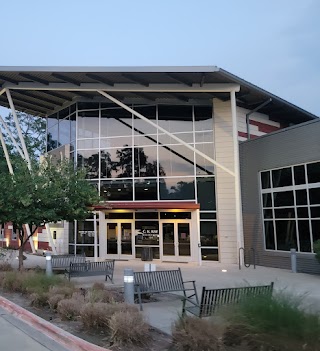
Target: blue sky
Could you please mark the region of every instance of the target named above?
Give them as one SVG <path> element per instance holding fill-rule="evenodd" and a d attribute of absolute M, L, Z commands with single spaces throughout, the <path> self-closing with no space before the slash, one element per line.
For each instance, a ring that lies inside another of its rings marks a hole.
<path fill-rule="evenodd" d="M 0 66 L 137 66 L 160 65 L 217 65 L 315 114 L 320 115 L 319 93 L 320 71 L 320 0 L 271 0 L 267 1 L 247 0 L 230 0 L 226 1 L 192 0 L 119 0 L 115 1 L 101 0 L 46 0 L 16 0 L 14 1 L 1 1 L 1 15 Z"/>

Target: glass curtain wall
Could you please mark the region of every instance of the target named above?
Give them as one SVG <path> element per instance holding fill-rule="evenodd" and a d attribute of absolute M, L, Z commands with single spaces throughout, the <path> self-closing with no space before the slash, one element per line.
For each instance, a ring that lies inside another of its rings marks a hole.
<path fill-rule="evenodd" d="M 99 190 L 102 197 L 109 201 L 179 201 L 196 200 L 200 203 L 201 231 L 201 244 L 206 247 L 203 252 L 203 259 L 217 259 L 216 211 L 214 165 L 202 157 L 196 154 L 184 145 L 118 106 L 110 103 L 79 102 L 48 118 L 48 151 L 69 142 L 72 146 L 70 157 L 76 159 L 78 166 L 86 167 L 88 181 L 92 182 Z M 214 158 L 214 150 L 212 106 L 172 105 L 131 105 L 132 108 L 185 142 L 211 157 Z M 76 157 L 73 150 L 76 149 Z"/>

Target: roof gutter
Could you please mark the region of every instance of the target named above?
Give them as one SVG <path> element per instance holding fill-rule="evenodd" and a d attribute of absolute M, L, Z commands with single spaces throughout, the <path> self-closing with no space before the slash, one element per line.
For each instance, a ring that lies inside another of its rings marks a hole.
<path fill-rule="evenodd" d="M 272 98 L 270 98 L 264 102 L 248 113 L 246 115 L 246 119 L 247 135 L 247 139 L 250 140 L 250 115 L 256 112 L 265 106 L 269 104 L 272 100 Z"/>

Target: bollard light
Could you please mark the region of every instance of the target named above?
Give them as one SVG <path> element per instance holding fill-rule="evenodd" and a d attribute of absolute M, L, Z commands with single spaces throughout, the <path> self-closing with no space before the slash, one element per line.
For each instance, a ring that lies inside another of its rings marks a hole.
<path fill-rule="evenodd" d="M 46 274 L 47 276 L 51 276 L 53 274 L 52 267 L 52 258 L 51 253 L 46 253 Z"/>
<path fill-rule="evenodd" d="M 130 304 L 134 304 L 134 278 L 133 269 L 126 268 L 125 270 L 124 268 L 124 298 L 126 303 Z"/>
<path fill-rule="evenodd" d="M 297 257 L 296 250 L 297 249 L 293 248 L 291 250 L 290 248 L 291 260 L 291 269 L 292 273 L 297 273 Z"/>

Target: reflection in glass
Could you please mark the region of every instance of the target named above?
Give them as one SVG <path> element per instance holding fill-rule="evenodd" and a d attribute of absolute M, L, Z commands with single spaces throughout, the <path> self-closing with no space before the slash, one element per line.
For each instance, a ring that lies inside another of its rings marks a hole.
<path fill-rule="evenodd" d="M 132 255 L 132 232 L 131 223 L 121 223 L 121 254 L 130 255 Z"/>
<path fill-rule="evenodd" d="M 174 235 L 174 223 L 164 223 L 162 224 L 163 236 L 163 255 L 166 256 L 174 256 L 175 254 Z"/>
<path fill-rule="evenodd" d="M 144 148 L 135 148 L 134 151 L 134 159 L 135 177 L 148 177 L 157 176 L 157 151 L 156 147 L 146 147 Z"/>
<path fill-rule="evenodd" d="M 212 110 L 212 106 L 194 106 L 195 124 L 195 131 L 213 130 L 213 120 L 212 116 L 213 112 Z"/>
<path fill-rule="evenodd" d="M 159 144 L 166 145 L 174 144 L 178 144 L 179 142 L 170 136 L 166 134 L 161 133 L 160 135 L 159 133 Z M 175 133 L 174 135 L 178 138 L 182 140 L 187 143 L 192 144 L 193 142 L 193 133 Z"/>
<path fill-rule="evenodd" d="M 135 200 L 157 200 L 157 179 L 150 179 L 146 178 L 148 179 L 135 180 Z"/>
<path fill-rule="evenodd" d="M 200 209 L 203 210 L 216 210 L 216 206 L 215 185 L 215 178 L 213 177 L 197 177 L 197 187 L 198 203 L 200 203 Z"/>
<path fill-rule="evenodd" d="M 85 168 L 86 170 L 86 178 L 88 179 L 92 179 L 99 178 L 99 155 L 97 151 L 98 150 L 88 150 L 84 151 L 78 151 L 77 158 L 77 163 L 78 167 Z"/>
<path fill-rule="evenodd" d="M 320 162 L 315 162 L 317 163 L 313 163 L 307 164 L 307 168 L 308 180 L 309 183 L 315 183 L 320 182 Z"/>
<path fill-rule="evenodd" d="M 100 133 L 101 137 L 127 136 L 131 136 L 133 131 L 132 122 L 132 115 L 124 109 L 120 108 L 121 109 L 116 108 L 114 109 L 101 110 L 101 129 Z"/>
<path fill-rule="evenodd" d="M 81 139 L 83 140 L 78 140 L 78 149 L 98 149 L 99 147 L 99 140 L 97 139 Z"/>
<path fill-rule="evenodd" d="M 107 254 L 118 254 L 118 224 L 116 223 L 107 223 Z"/>
<path fill-rule="evenodd" d="M 75 243 L 75 230 L 74 232 L 75 227 L 74 222 L 69 222 L 69 243 Z"/>
<path fill-rule="evenodd" d="M 128 179 L 130 180 L 119 180 L 101 181 L 100 192 L 101 196 L 106 200 L 115 201 L 133 201 L 132 179 Z"/>
<path fill-rule="evenodd" d="M 159 126 L 163 127 L 168 131 L 172 133 L 179 132 L 193 132 L 192 106 L 188 106 L 178 105 L 177 106 L 171 105 L 158 105 L 158 122 Z"/>
<path fill-rule="evenodd" d="M 62 120 L 59 121 L 59 141 L 61 145 L 69 144 L 71 140 L 71 135 L 70 137 L 71 129 L 71 124 L 69 118 Z"/>
<path fill-rule="evenodd" d="M 94 228 L 94 221 L 78 221 L 77 224 L 77 233 L 76 231 L 77 239 L 77 244 L 94 244 L 94 235 L 95 237 Z"/>
<path fill-rule="evenodd" d="M 103 148 L 113 148 L 117 147 L 120 148 L 125 147 L 132 146 L 132 137 L 130 136 L 126 136 L 128 137 L 121 137 L 105 138 L 101 138 L 100 143 L 100 147 Z"/>
<path fill-rule="evenodd" d="M 201 246 L 218 246 L 217 229 L 217 222 L 215 221 L 200 221 L 200 234 Z"/>
<path fill-rule="evenodd" d="M 151 124 L 147 123 L 139 118 L 139 117 L 134 116 L 134 134 L 137 135 L 146 134 L 148 135 L 157 133 L 157 128 L 152 126 Z M 146 117 L 153 122 L 156 123 L 156 106 L 141 106 L 137 107 L 132 108 L 139 113 Z"/>
<path fill-rule="evenodd" d="M 273 194 L 274 200 L 274 207 L 289 206 L 293 206 L 294 204 L 294 202 L 293 191 L 288 191 L 284 192 L 276 192 Z"/>
<path fill-rule="evenodd" d="M 272 176 L 273 188 L 278 187 L 291 186 L 292 184 L 292 171 L 291 167 L 286 167 L 288 168 L 284 168 L 275 170 L 272 171 Z"/>
<path fill-rule="evenodd" d="M 61 145 L 59 142 L 59 131 L 58 124 L 57 124 L 52 127 L 53 128 L 48 129 L 47 140 L 47 151 L 53 150 Z"/>
<path fill-rule="evenodd" d="M 172 145 L 169 149 L 163 146 L 159 147 L 159 162 L 163 168 L 164 172 L 167 176 L 186 176 L 194 174 L 194 153 L 188 149 L 184 146 L 176 145 Z"/>
<path fill-rule="evenodd" d="M 160 258 L 159 247 L 153 247 L 151 248 L 152 252 L 152 256 L 154 259 L 158 259 Z M 135 257 L 137 258 L 141 258 L 142 251 L 143 247 L 136 247 L 135 249 L 136 253 Z"/>
<path fill-rule="evenodd" d="M 296 223 L 294 220 L 276 220 L 275 223 L 276 223 L 277 243 L 277 249 L 279 250 L 290 251 L 291 247 L 297 249 Z"/>
<path fill-rule="evenodd" d="M 219 259 L 218 253 L 218 249 L 216 248 L 201 248 L 201 252 L 202 260 L 207 261 L 218 261 Z"/>
<path fill-rule="evenodd" d="M 300 251 L 305 252 L 311 252 L 310 230 L 309 225 L 309 221 L 307 220 L 299 220 L 298 223 L 299 239 L 300 247 Z"/>
<path fill-rule="evenodd" d="M 266 172 L 261 172 L 261 181 L 262 189 L 266 189 L 271 187 L 270 172 L 271 171 L 264 171 Z"/>
<path fill-rule="evenodd" d="M 190 256 L 190 228 L 189 223 L 178 223 L 178 252 L 179 256 Z"/>
<path fill-rule="evenodd" d="M 138 245 L 159 245 L 159 222 L 157 221 L 148 221 L 142 220 L 144 221 L 136 221 L 135 224 L 136 235 L 135 238 L 135 244 Z"/>
<path fill-rule="evenodd" d="M 213 175 L 214 173 L 214 164 L 202 156 L 196 154 L 196 174 L 199 175 Z M 214 144 L 212 143 L 207 143 L 205 144 L 197 144 L 195 145 L 196 149 L 207 155 L 212 158 L 214 158 Z"/>
<path fill-rule="evenodd" d="M 264 222 L 265 234 L 265 239 L 266 249 L 275 250 L 275 245 L 274 232 L 274 228 L 273 221 L 266 221 Z"/>
<path fill-rule="evenodd" d="M 98 116 L 96 117 L 78 117 L 78 138 L 99 138 L 99 120 Z M 98 110 L 97 113 L 98 115 Z"/>
<path fill-rule="evenodd" d="M 160 178 L 160 200 L 191 200 L 195 198 L 194 178 L 190 177 L 191 178 Z"/>
<path fill-rule="evenodd" d="M 294 175 L 295 185 L 299 185 L 304 184 L 306 183 L 305 174 L 305 169 L 304 165 L 294 166 Z"/>

